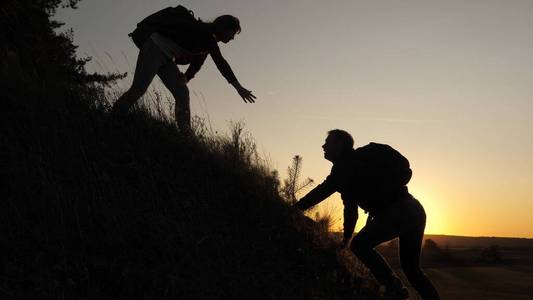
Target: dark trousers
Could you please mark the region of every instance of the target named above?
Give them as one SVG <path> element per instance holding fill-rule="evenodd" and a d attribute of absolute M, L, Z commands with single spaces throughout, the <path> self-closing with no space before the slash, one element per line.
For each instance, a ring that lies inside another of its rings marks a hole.
<path fill-rule="evenodd" d="M 129 90 L 124 93 L 116 102 L 113 109 L 116 114 L 125 114 L 134 103 L 145 93 L 156 74 L 172 94 L 175 100 L 175 117 L 178 127 L 182 130 L 188 131 L 190 128 L 190 107 L 189 92 L 185 76 L 171 60 L 163 52 L 153 41 L 151 38 L 147 38 L 140 47 L 140 51 L 138 56 L 132 84 Z"/>
<path fill-rule="evenodd" d="M 418 292 L 424 300 L 429 300 L 440 299 L 438 293 L 433 285 L 421 269 L 419 264 L 421 248 L 426 221 L 426 215 L 424 209 L 418 201 L 409 195 L 409 196 L 395 202 L 389 207 L 382 212 L 373 217 L 359 233 L 353 238 L 350 248 L 354 253 L 370 270 L 376 279 L 387 287 L 390 287 L 397 280 L 393 272 L 388 264 L 380 254 L 374 249 L 377 245 L 395 238 L 399 236 L 399 249 L 401 265 L 404 273 L 411 284 Z"/>

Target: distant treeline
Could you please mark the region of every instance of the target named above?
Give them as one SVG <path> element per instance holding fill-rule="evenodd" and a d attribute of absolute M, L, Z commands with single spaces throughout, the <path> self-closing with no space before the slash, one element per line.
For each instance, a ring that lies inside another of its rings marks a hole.
<path fill-rule="evenodd" d="M 494 237 L 471 237 L 459 236 L 437 235 L 425 235 L 425 239 L 431 239 L 440 245 L 445 246 L 456 248 L 470 248 L 477 247 L 482 248 L 489 247 L 492 245 L 497 245 L 503 248 L 509 249 L 516 248 L 521 248 L 519 249 L 528 248 L 533 249 L 533 239 L 523 238 L 516 238 Z"/>

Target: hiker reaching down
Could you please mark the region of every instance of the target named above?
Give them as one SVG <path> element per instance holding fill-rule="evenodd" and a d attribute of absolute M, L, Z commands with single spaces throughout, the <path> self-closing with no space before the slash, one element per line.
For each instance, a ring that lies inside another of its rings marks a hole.
<path fill-rule="evenodd" d="M 200 69 L 209 54 L 212 58 L 219 71 L 234 88 L 246 103 L 253 103 L 256 97 L 239 83 L 230 66 L 221 53 L 218 42 L 228 43 L 241 31 L 240 22 L 236 17 L 229 15 L 218 16 L 213 22 L 208 23 L 195 18 L 192 12 L 180 5 L 161 10 L 149 16 L 140 22 L 137 27 L 130 35 L 134 43 L 140 50 L 137 61 L 132 86 L 115 103 L 112 111 L 115 116 L 121 116 L 127 113 L 131 106 L 144 94 L 155 75 L 159 76 L 163 83 L 171 92 L 175 100 L 175 117 L 180 131 L 188 132 L 190 128 L 190 112 L 188 83 Z M 189 65 L 185 73 L 181 72 L 176 65 Z"/>
<path fill-rule="evenodd" d="M 374 248 L 382 243 L 399 237 L 399 245 L 401 266 L 408 280 L 424 300 L 438 300 L 439 296 L 435 288 L 419 266 L 420 254 L 426 221 L 426 214 L 421 204 L 408 192 L 407 185 L 412 175 L 408 160 L 396 150 L 385 144 L 372 143 L 353 150 L 354 142 L 352 136 L 344 130 L 330 130 L 323 146 L 324 158 L 334 163 L 331 172 L 324 182 L 317 186 L 296 203 L 295 207 L 301 210 L 307 209 L 319 203 L 335 192 L 340 192 L 344 206 L 344 231 L 343 246 L 350 246 L 351 251 L 367 266 L 378 281 L 385 286 L 387 299 L 408 299 L 408 291 L 384 259 Z M 358 206 L 369 213 L 369 218 L 366 224 L 349 244 L 358 218 Z"/>

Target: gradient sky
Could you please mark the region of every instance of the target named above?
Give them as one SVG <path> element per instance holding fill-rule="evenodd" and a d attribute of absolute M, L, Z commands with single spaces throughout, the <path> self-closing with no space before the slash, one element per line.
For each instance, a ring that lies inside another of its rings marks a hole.
<path fill-rule="evenodd" d="M 506 0 L 432 1 L 425 0 L 385 1 L 259 1 L 239 0 L 213 1 L 179 1 L 206 21 L 222 14 L 233 14 L 240 18 L 243 31 L 236 39 L 220 48 L 244 87 L 253 90 L 259 100 L 254 104 L 245 104 L 220 74 L 210 59 L 190 84 L 192 112 L 203 117 L 209 116 L 212 127 L 225 132 L 229 120 L 242 120 L 256 139 L 261 153 L 270 158 L 275 169 L 284 177 L 292 155 L 303 155 L 303 175 L 321 182 L 330 171 L 331 164 L 322 158 L 321 146 L 328 129 L 339 128 L 352 132 L 358 147 L 371 141 L 387 143 L 400 150 L 410 161 L 415 174 L 408 188 L 425 206 L 428 216 L 426 233 L 480 236 L 533 237 L 533 101 L 530 88 L 533 84 L 533 1 Z M 164 7 L 177 5 L 178 1 L 146 0 L 84 0 L 77 10 L 60 10 L 56 18 L 73 28 L 79 56 L 94 56 L 87 68 L 92 71 L 132 71 L 138 51 L 127 36 L 142 18 Z M 342 204 L 336 194 L 320 205 L 324 209 L 336 212 L 339 220 Z"/>

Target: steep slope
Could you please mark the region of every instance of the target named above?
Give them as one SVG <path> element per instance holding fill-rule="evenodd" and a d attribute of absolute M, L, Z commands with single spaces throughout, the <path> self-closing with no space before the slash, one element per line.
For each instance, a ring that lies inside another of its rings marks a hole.
<path fill-rule="evenodd" d="M 38 89 L 11 90 L 6 95 L 1 115 L 2 175 L 7 179 L 0 212 L 1 228 L 0 240 L 2 273 L 0 291 L 3 298 L 112 298 L 247 299 L 251 298 L 286 299 L 373 299 L 358 280 L 356 287 L 348 283 L 335 251 L 336 245 L 308 219 L 285 204 L 279 197 L 277 180 L 268 169 L 256 162 L 253 143 L 243 138 L 238 127 L 230 137 L 180 137 L 173 126 L 141 114 L 134 114 L 124 120 L 111 120 L 94 99 L 82 100 L 63 89 Z"/>

